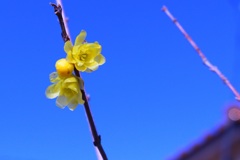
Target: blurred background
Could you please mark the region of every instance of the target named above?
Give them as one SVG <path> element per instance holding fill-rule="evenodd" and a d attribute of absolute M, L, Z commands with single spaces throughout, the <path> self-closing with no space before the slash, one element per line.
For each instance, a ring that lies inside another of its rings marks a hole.
<path fill-rule="evenodd" d="M 91 96 L 90 105 L 97 129 L 102 138 L 102 144 L 109 158 L 113 160 L 145 160 L 166 159 L 177 157 L 184 152 L 190 150 L 193 145 L 201 143 L 206 135 L 217 132 L 218 128 L 228 123 L 228 110 L 232 105 L 238 108 L 239 104 L 232 93 L 217 76 L 202 64 L 201 60 L 194 50 L 172 22 L 161 10 L 162 5 L 166 5 L 170 11 L 179 21 L 213 64 L 217 66 L 229 79 L 238 90 L 240 90 L 240 44 L 240 0 L 208 1 L 176 1 L 158 0 L 142 1 L 133 0 L 111 1 L 98 1 L 94 0 L 84 1 L 63 1 L 64 9 L 69 21 L 69 28 L 73 41 L 83 28 L 88 34 L 86 41 L 91 42 L 98 41 L 103 47 L 102 53 L 106 58 L 107 62 L 92 74 L 82 73 L 86 90 Z M 55 100 L 50 100 L 45 97 L 45 89 L 50 85 L 49 74 L 54 71 L 55 61 L 66 56 L 63 49 L 60 26 L 51 6 L 47 0 L 35 1 L 1 1 L 0 39 L 2 60 L 0 64 L 1 72 L 0 82 L 2 91 L 0 96 L 2 101 L 0 113 L 0 160 L 95 160 L 96 156 L 88 126 L 83 106 L 80 106 L 73 112 L 66 108 L 62 110 L 55 106 Z"/>

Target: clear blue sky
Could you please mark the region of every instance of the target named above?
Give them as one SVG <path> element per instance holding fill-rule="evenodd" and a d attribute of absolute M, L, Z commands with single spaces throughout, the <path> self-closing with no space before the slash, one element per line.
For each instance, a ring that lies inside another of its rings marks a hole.
<path fill-rule="evenodd" d="M 165 14 L 161 10 L 162 5 L 166 5 L 196 42 L 211 62 L 219 67 L 235 86 L 240 90 L 240 63 L 239 48 L 240 38 L 238 0 L 231 0 L 173 1 L 161 0 L 139 1 L 135 0 L 107 1 L 92 0 L 86 1 L 69 1 L 63 0 L 65 11 L 69 19 L 70 36 L 74 39 L 83 28 L 88 32 L 87 42 L 99 41 L 103 48 L 102 52 L 108 61 L 95 72 L 90 74 L 82 74 L 85 81 L 86 90 L 91 96 L 90 105 L 98 131 L 102 136 L 102 144 L 110 160 L 162 160 L 175 156 L 203 138 L 207 133 L 211 133 L 225 121 L 225 112 L 228 105 L 235 102 L 234 96 L 216 75 L 210 72 L 202 63 L 199 57 L 194 50 Z M 95 160 L 96 156 L 83 107 L 79 106 L 74 112 L 67 109 L 62 110 L 55 106 L 55 100 L 50 100 L 45 97 L 45 89 L 50 84 L 48 75 L 55 70 L 54 65 L 56 60 L 65 57 L 58 21 L 48 0 L 34 1 L 21 1 L 14 0 L 1 2 L 0 52 L 2 56 L 0 65 L 1 69 L 1 83 L 0 138 L 0 160 Z"/>

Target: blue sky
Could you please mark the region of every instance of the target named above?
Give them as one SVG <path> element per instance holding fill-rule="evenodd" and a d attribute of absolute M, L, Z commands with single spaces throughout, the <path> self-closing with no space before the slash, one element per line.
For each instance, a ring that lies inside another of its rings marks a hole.
<path fill-rule="evenodd" d="M 90 105 L 98 131 L 102 138 L 102 144 L 109 158 L 115 160 L 145 160 L 166 159 L 177 155 L 195 143 L 199 142 L 206 134 L 211 133 L 227 119 L 225 113 L 229 104 L 236 103 L 232 93 L 215 74 L 211 73 L 202 63 L 199 57 L 194 50 L 171 21 L 161 10 L 162 5 L 166 5 L 200 47 L 211 62 L 219 67 L 238 90 L 240 90 L 239 37 L 239 21 L 238 0 L 210 1 L 171 1 L 163 0 L 139 1 L 135 0 L 109 1 L 63 1 L 64 8 L 69 20 L 69 28 L 73 40 L 83 28 L 88 32 L 87 42 L 99 41 L 103 48 L 102 53 L 108 61 L 95 72 L 90 74 L 82 74 L 85 84 L 86 91 L 91 95 Z M 55 106 L 55 100 L 50 100 L 45 97 L 45 89 L 50 84 L 48 75 L 55 70 L 54 65 L 56 60 L 65 57 L 63 49 L 63 42 L 60 35 L 60 27 L 48 0 L 35 1 L 2 1 L 1 5 L 0 52 L 2 56 L 1 69 L 1 83 L 0 140 L 0 160 L 7 160 L 80 160 L 95 160 L 96 156 L 83 107 L 79 106 L 74 112 L 67 109 L 62 110 Z"/>

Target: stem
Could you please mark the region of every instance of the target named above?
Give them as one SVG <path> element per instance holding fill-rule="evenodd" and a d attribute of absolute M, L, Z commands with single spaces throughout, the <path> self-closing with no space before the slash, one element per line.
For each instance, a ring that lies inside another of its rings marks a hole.
<path fill-rule="evenodd" d="M 60 26 L 62 31 L 61 35 L 63 39 L 64 42 L 71 40 L 70 39 L 67 33 L 65 26 L 64 20 L 62 14 L 62 7 L 59 5 L 55 5 L 57 4 L 50 3 L 50 6 L 51 4 L 54 8 L 54 11 L 58 18 Z"/>
<path fill-rule="evenodd" d="M 83 100 L 85 101 L 84 104 L 85 111 L 88 119 L 88 121 L 92 135 L 94 141 L 93 143 L 96 148 L 97 146 L 97 148 L 99 152 L 102 157 L 103 160 L 108 160 L 108 159 L 101 144 L 101 137 L 102 136 L 98 135 L 95 125 L 91 112 L 90 107 L 88 101 L 88 97 L 87 99 L 86 93 L 84 89 L 81 89 L 82 95 Z M 62 8 L 60 4 L 56 5 L 57 4 L 49 3 L 54 7 L 54 11 L 57 16 L 59 20 L 60 25 L 62 32 L 61 34 L 64 41 L 65 42 L 69 41 L 70 40 L 69 36 L 65 27 L 64 21 L 62 13 Z M 77 77 L 81 77 L 81 76 L 77 69 L 75 68 L 74 67 L 74 72 Z"/>
<path fill-rule="evenodd" d="M 66 32 L 70 39 L 71 39 L 69 30 L 67 22 L 69 20 L 65 17 L 64 8 L 63 10 L 62 0 L 56 0 L 57 5 L 60 5 L 62 10 L 61 13 L 62 11 L 62 16 L 64 23 Z"/>
<path fill-rule="evenodd" d="M 195 42 L 192 39 L 180 24 L 177 20 L 169 11 L 166 6 L 163 6 L 162 9 L 162 11 L 166 13 L 166 15 L 170 18 L 180 31 L 185 37 L 192 46 L 196 51 L 202 60 L 205 65 L 212 71 L 216 73 L 220 78 L 227 86 L 233 93 L 238 101 L 240 101 L 240 95 L 233 85 L 230 82 L 221 72 L 218 68 L 210 63 L 206 57 L 202 52 Z"/>

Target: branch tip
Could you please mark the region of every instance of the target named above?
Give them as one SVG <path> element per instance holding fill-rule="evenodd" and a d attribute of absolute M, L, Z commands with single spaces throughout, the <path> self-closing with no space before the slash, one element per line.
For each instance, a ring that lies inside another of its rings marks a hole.
<path fill-rule="evenodd" d="M 62 8 L 60 4 L 55 4 L 51 2 L 50 1 L 50 5 L 54 7 L 54 11 L 56 15 L 63 13 L 62 12 Z"/>
<path fill-rule="evenodd" d="M 49 6 L 50 5 L 54 7 L 57 7 L 57 5 L 51 2 L 49 2 Z"/>
<path fill-rule="evenodd" d="M 166 5 L 165 7 L 164 5 L 161 9 L 162 11 L 166 11 L 167 9 Z"/>

